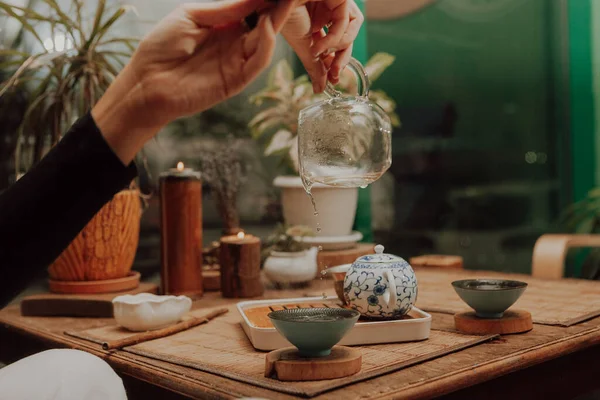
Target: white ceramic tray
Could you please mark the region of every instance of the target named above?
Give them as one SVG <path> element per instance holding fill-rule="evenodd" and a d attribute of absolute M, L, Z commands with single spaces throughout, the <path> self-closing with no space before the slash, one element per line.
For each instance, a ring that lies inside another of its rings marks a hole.
<path fill-rule="evenodd" d="M 339 344 L 348 346 L 374 344 L 405 342 L 423 340 L 429 338 L 432 316 L 427 313 L 413 306 L 410 315 L 414 318 L 400 320 L 367 322 L 359 321 L 353 328 L 342 340 Z M 310 298 L 246 301 L 238 303 L 237 307 L 242 319 L 241 324 L 246 334 L 254 347 L 259 350 L 270 351 L 292 345 L 273 328 L 263 328 L 252 325 L 244 310 L 260 306 L 268 306 L 314 302 L 338 304 L 339 300 L 335 297 L 329 297 L 325 299 L 321 297 L 314 297 Z"/>

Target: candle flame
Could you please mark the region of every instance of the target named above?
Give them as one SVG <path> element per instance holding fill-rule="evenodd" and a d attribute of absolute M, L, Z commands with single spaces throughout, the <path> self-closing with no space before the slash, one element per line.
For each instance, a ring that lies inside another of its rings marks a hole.
<path fill-rule="evenodd" d="M 177 165 L 177 167 L 176 167 L 178 171 L 183 171 L 184 169 L 184 163 L 182 162 L 178 162 Z"/>
<path fill-rule="evenodd" d="M 237 235 L 237 236 L 239 239 L 243 239 L 245 237 L 245 233 L 243 232 L 239 232 Z"/>

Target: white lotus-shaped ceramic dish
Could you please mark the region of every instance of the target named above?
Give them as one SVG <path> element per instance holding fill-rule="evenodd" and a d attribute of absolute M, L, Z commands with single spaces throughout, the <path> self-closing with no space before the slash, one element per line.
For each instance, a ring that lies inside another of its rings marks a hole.
<path fill-rule="evenodd" d="M 132 331 L 144 331 L 160 329 L 180 321 L 184 314 L 188 313 L 192 303 L 191 299 L 185 296 L 174 296 L 166 295 L 162 296 L 146 293 L 132 295 L 126 295 L 118 296 L 113 299 L 113 309 L 114 317 L 119 325 Z"/>

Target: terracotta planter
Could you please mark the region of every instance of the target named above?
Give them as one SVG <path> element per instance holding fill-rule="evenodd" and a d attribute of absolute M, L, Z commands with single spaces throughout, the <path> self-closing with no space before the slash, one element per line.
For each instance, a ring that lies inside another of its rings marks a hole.
<path fill-rule="evenodd" d="M 52 280 L 67 281 L 90 281 L 122 278 L 128 275 L 132 267 L 138 244 L 139 238 L 141 211 L 141 204 L 138 190 L 125 190 L 116 194 L 113 199 L 102 208 L 71 243 L 67 249 L 59 256 L 49 268 L 49 275 Z"/>

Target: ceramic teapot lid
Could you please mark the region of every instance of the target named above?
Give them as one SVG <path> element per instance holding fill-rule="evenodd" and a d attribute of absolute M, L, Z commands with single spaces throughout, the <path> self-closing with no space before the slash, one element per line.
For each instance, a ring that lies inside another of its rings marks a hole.
<path fill-rule="evenodd" d="M 402 262 L 406 262 L 404 259 L 396 255 L 383 253 L 385 247 L 381 245 L 376 245 L 374 249 L 376 254 L 365 255 L 358 258 L 355 262 L 366 263 L 389 263 Z"/>

